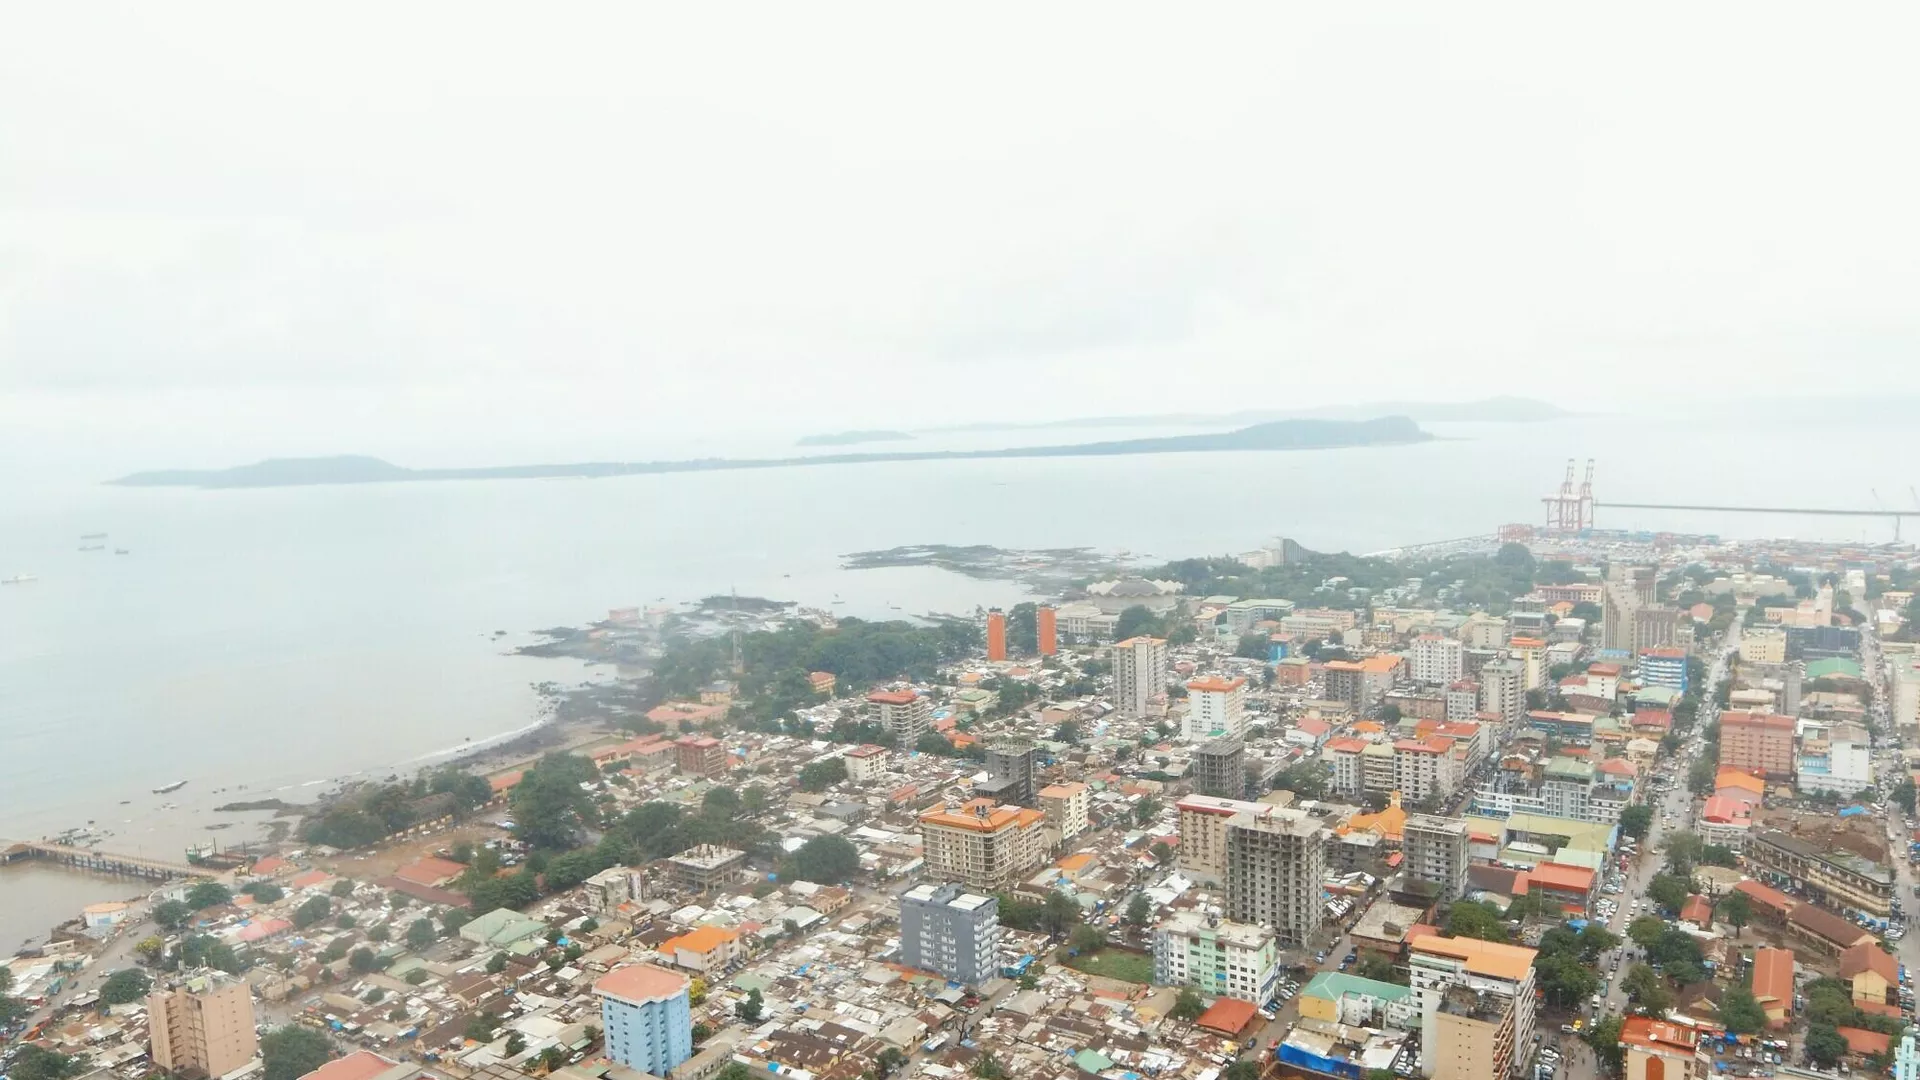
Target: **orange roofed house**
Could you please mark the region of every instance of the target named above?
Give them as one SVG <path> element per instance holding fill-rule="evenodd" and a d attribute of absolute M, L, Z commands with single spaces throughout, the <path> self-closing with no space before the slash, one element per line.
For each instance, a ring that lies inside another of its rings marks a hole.
<path fill-rule="evenodd" d="M 1622 1020 L 1620 1042 L 1625 1051 L 1625 1080 L 1698 1080 L 1710 1073 L 1711 1067 L 1705 1059 L 1695 1056 L 1702 1032 L 1692 1025 L 1644 1016 L 1629 1016 Z"/>
<path fill-rule="evenodd" d="M 1403 680 L 1406 670 L 1404 658 L 1398 655 L 1377 655 L 1358 661 L 1329 661 L 1323 669 L 1327 699 L 1345 702 L 1358 712 L 1363 712 L 1377 704 L 1381 697 Z"/>
<path fill-rule="evenodd" d="M 1044 831 L 1046 816 L 1042 811 L 977 799 L 958 805 L 950 805 L 921 815 L 920 824 L 927 875 L 930 880 L 962 882 L 976 889 L 996 892 L 1011 887 L 1040 865 L 1047 849 Z"/>
<path fill-rule="evenodd" d="M 739 934 L 732 930 L 714 926 L 705 926 L 662 942 L 656 949 L 662 958 L 680 968 L 705 973 L 721 969 L 743 955 Z"/>
<path fill-rule="evenodd" d="M 1784 1029 L 1791 1022 L 1793 1002 L 1795 957 L 1791 950 L 1762 947 L 1755 949 L 1751 986 L 1752 993 L 1767 1016 L 1769 1029 Z"/>

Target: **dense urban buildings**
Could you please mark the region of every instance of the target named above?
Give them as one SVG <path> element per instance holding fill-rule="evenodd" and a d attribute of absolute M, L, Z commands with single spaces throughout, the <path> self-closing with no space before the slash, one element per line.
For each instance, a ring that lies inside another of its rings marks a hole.
<path fill-rule="evenodd" d="M 921 884 L 901 895 L 899 915 L 903 963 L 910 967 L 937 972 L 952 981 L 977 987 L 998 973 L 999 926 L 997 902 L 993 897 L 964 892 L 955 884 Z"/>

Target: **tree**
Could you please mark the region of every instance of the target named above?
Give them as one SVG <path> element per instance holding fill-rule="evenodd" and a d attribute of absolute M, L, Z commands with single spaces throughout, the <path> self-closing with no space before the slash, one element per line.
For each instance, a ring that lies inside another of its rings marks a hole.
<path fill-rule="evenodd" d="M 145 998 L 151 987 L 151 980 L 145 972 L 134 967 L 113 972 L 102 985 L 99 992 L 100 1000 L 109 1005 L 127 1004 Z"/>
<path fill-rule="evenodd" d="M 357 920 L 351 913 L 343 912 L 335 919 L 335 925 L 338 929 L 347 930 L 353 929 L 357 924 Z"/>
<path fill-rule="evenodd" d="M 1651 948 L 1661 937 L 1667 929 L 1665 922 L 1656 915 L 1644 915 L 1632 920 L 1627 929 L 1627 937 L 1644 948 Z"/>
<path fill-rule="evenodd" d="M 1179 992 L 1170 1014 L 1175 1019 L 1192 1022 L 1205 1012 L 1206 1004 L 1198 992 L 1190 987 L 1183 987 Z"/>
<path fill-rule="evenodd" d="M 1134 605 L 1123 610 L 1117 617 L 1114 634 L 1114 640 L 1121 641 L 1138 636 L 1164 636 L 1164 629 L 1160 619 L 1144 606 Z"/>
<path fill-rule="evenodd" d="M 1804 1046 L 1808 1060 L 1821 1068 L 1832 1069 L 1844 1056 L 1849 1048 L 1846 1040 L 1831 1023 L 1811 1023 L 1804 1040 Z"/>
<path fill-rule="evenodd" d="M 526 1042 L 524 1036 L 519 1031 L 510 1031 L 506 1039 L 504 1046 L 505 1053 L 509 1058 L 517 1056 L 526 1050 Z"/>
<path fill-rule="evenodd" d="M 1621 987 L 1642 1011 L 1649 1015 L 1660 1016 L 1671 1006 L 1672 999 L 1661 978 L 1648 964 L 1636 963 L 1631 966 L 1622 981 Z"/>
<path fill-rule="evenodd" d="M 1689 768 L 1687 784 L 1689 792 L 1695 795 L 1709 794 L 1714 790 L 1717 771 L 1716 761 L 1704 756 L 1692 764 Z"/>
<path fill-rule="evenodd" d="M 362 995 L 362 1001 L 369 1004 L 376 1004 L 385 998 L 386 991 L 383 987 L 375 986 Z"/>
<path fill-rule="evenodd" d="M 346 898 L 351 896 L 355 888 L 355 884 L 352 880 L 343 878 L 335 881 L 330 887 L 329 891 L 330 895 L 336 898 Z"/>
<path fill-rule="evenodd" d="M 26 1043 L 19 1046 L 13 1063 L 8 1072 L 9 1080 L 64 1080 L 85 1071 L 85 1061 L 78 1056 L 62 1054 L 33 1043 Z"/>
<path fill-rule="evenodd" d="M 284 889 L 273 881 L 263 879 L 248 883 L 242 890 L 257 903 L 263 904 L 276 902 L 284 897 Z"/>
<path fill-rule="evenodd" d="M 736 1004 L 735 1011 L 736 1015 L 749 1023 L 757 1023 L 761 1020 L 764 1009 L 764 1000 L 761 992 L 758 988 L 750 990 L 744 999 Z"/>
<path fill-rule="evenodd" d="M 152 912 L 152 917 L 157 924 L 166 929 L 176 931 L 185 927 L 194 913 L 193 909 L 183 902 L 175 900 L 166 900 L 156 905 Z"/>
<path fill-rule="evenodd" d="M 836 755 L 811 762 L 801 768 L 799 775 L 799 786 L 802 790 L 810 792 L 819 792 L 834 784 L 844 781 L 847 777 L 845 759 Z"/>
<path fill-rule="evenodd" d="M 516 836 L 536 848 L 567 850 L 577 845 L 583 825 L 593 819 L 592 801 L 582 785 L 597 779 L 598 775 L 590 759 L 571 754 L 558 752 L 548 754 L 524 773 L 511 794 Z"/>
<path fill-rule="evenodd" d="M 1593 1051 L 1596 1061 L 1610 1073 L 1619 1074 L 1624 1060 L 1624 1051 L 1620 1041 L 1622 1017 L 1616 1014 L 1610 1014 L 1597 1020 L 1588 1028 L 1583 1037 Z"/>
<path fill-rule="evenodd" d="M 326 919 L 331 912 L 331 902 L 326 896 L 316 895 L 303 902 L 295 911 L 293 920 L 296 927 L 303 929 L 313 926 Z"/>
<path fill-rule="evenodd" d="M 217 882 L 203 881 L 194 885 L 186 894 L 186 904 L 195 911 L 202 910 L 230 902 L 233 896 L 227 887 Z"/>
<path fill-rule="evenodd" d="M 1914 814 L 1916 799 L 1916 787 L 1911 777 L 1904 777 L 1891 788 L 1891 799 L 1909 815 Z M 1920 604 L 1920 598 L 1916 598 L 1915 604 Z"/>
<path fill-rule="evenodd" d="M 1667 910 L 1676 911 L 1685 904 L 1690 893 L 1686 879 L 1664 873 L 1654 875 L 1646 889 L 1646 896 Z"/>
<path fill-rule="evenodd" d="M 1722 993 L 1719 1004 L 1719 1019 L 1729 1032 L 1735 1034 L 1752 1034 L 1764 1029 L 1767 1017 L 1749 988 L 1739 985 L 1727 987 Z"/>
<path fill-rule="evenodd" d="M 265 1034 L 258 1042 L 264 1066 L 264 1080 L 296 1080 L 326 1063 L 331 1055 L 331 1046 L 326 1036 L 315 1029 L 297 1024 L 289 1024 Z"/>
<path fill-rule="evenodd" d="M 1397 983 L 1405 986 L 1403 978 L 1397 971 L 1392 962 L 1386 958 L 1370 951 L 1358 963 L 1356 973 L 1361 977 L 1381 982 Z"/>
<path fill-rule="evenodd" d="M 381 966 L 377 956 L 370 948 L 362 947 L 353 950 L 348 956 L 349 964 L 352 970 L 361 974 L 367 974 Z"/>
<path fill-rule="evenodd" d="M 1128 904 L 1124 917 L 1129 924 L 1137 928 L 1146 926 L 1153 918 L 1157 906 L 1143 893 L 1136 893 Z"/>
<path fill-rule="evenodd" d="M 980 1055 L 974 1062 L 971 1070 L 973 1075 L 983 1080 L 1009 1080 L 1009 1073 L 990 1050 Z"/>
<path fill-rule="evenodd" d="M 1847 991 L 1843 989 L 1837 990 L 1830 986 L 1820 985 L 1818 980 L 1806 988 L 1807 1003 L 1806 1014 L 1810 1022 L 1835 1026 L 1851 1023 L 1854 1018 L 1855 1009 Z"/>
<path fill-rule="evenodd" d="M 1578 941 L 1582 960 L 1589 964 L 1597 960 L 1600 955 L 1617 947 L 1621 941 L 1620 937 L 1611 932 L 1598 922 L 1590 922 L 1579 932 Z"/>
<path fill-rule="evenodd" d="M 1622 811 L 1619 823 L 1620 832 L 1637 840 L 1644 840 L 1652 824 L 1653 812 L 1652 807 L 1642 804 L 1635 804 Z"/>
<path fill-rule="evenodd" d="M 1247 1059 L 1237 1059 L 1226 1067 L 1222 1074 L 1222 1080 L 1258 1080 L 1260 1073 L 1260 1067 L 1255 1061 Z"/>
<path fill-rule="evenodd" d="M 418 918 L 408 926 L 405 935 L 405 941 L 408 947 L 416 951 L 425 949 L 437 939 L 437 934 L 432 920 L 428 918 Z"/>
<path fill-rule="evenodd" d="M 149 935 L 136 944 L 135 949 L 136 954 L 145 962 L 150 963 L 157 962 L 165 947 L 164 939 L 156 935 Z"/>
<path fill-rule="evenodd" d="M 1544 953 L 1536 958 L 1535 966 L 1541 992 L 1549 1002 L 1562 1008 L 1574 1008 L 1598 990 L 1599 982 L 1597 975 L 1572 952 Z"/>
<path fill-rule="evenodd" d="M 1156 840 L 1148 847 L 1148 852 L 1155 860 L 1157 864 L 1164 867 L 1173 861 L 1174 853 L 1170 845 L 1164 841 Z"/>
<path fill-rule="evenodd" d="M 1448 917 L 1447 930 L 1451 936 L 1476 938 L 1489 941 L 1504 943 L 1510 940 L 1501 913 L 1491 905 L 1472 901 L 1457 901 L 1453 905 Z"/>
<path fill-rule="evenodd" d="M 1143 795 L 1133 809 L 1136 824 L 1143 826 L 1152 821 L 1162 808 L 1159 800 L 1150 795 Z"/>
<path fill-rule="evenodd" d="M 1666 839 L 1667 873 L 1689 880 L 1693 868 L 1699 861 L 1706 845 L 1697 834 L 1685 831 L 1671 833 Z"/>
<path fill-rule="evenodd" d="M 730 787 L 716 786 L 708 788 L 702 799 L 702 814 L 707 817 L 726 821 L 736 816 L 741 812 L 741 797 Z"/>
<path fill-rule="evenodd" d="M 791 862 L 792 876 L 819 884 L 835 885 L 849 880 L 859 871 L 859 857 L 857 849 L 848 841 L 838 836 L 817 836 L 808 840 L 794 852 Z"/>
<path fill-rule="evenodd" d="M 1081 733 L 1078 725 L 1070 720 L 1060 722 L 1054 730 L 1051 737 L 1052 741 L 1058 742 L 1070 745 L 1076 744 L 1080 741 Z"/>
<path fill-rule="evenodd" d="M 442 936 L 450 936 L 454 934 L 475 916 L 471 909 L 463 907 L 449 907 L 441 915 Z"/>
<path fill-rule="evenodd" d="M 501 951 L 494 954 L 490 957 L 486 965 L 486 971 L 490 974 L 498 974 L 505 970 L 509 960 L 507 952 Z"/>
<path fill-rule="evenodd" d="M 1735 928 L 1737 940 L 1743 927 L 1751 921 L 1752 909 L 1748 895 L 1739 891 L 1732 891 L 1719 901 L 1718 912 L 1721 919 Z"/>
<path fill-rule="evenodd" d="M 1324 765 L 1317 766 L 1313 763 L 1303 762 L 1283 768 L 1275 775 L 1274 788 L 1290 790 L 1303 799 L 1320 799 L 1325 797 L 1328 774 Z"/>
<path fill-rule="evenodd" d="M 417 986 L 424 984 L 430 976 L 426 968 L 413 968 L 404 977 L 404 981 L 411 985 Z"/>
<path fill-rule="evenodd" d="M 889 1046 L 883 1049 L 876 1057 L 875 1068 L 878 1076 L 884 1078 L 890 1076 L 909 1062 L 906 1054 L 897 1048 Z"/>
<path fill-rule="evenodd" d="M 716 1074 L 715 1080 L 757 1080 L 755 1072 L 746 1066 L 737 1062 L 730 1062 Z"/>
<path fill-rule="evenodd" d="M 1268 660 L 1273 647 L 1269 636 L 1264 634 L 1251 633 L 1240 635 L 1234 654 L 1239 657 L 1258 660 Z"/>

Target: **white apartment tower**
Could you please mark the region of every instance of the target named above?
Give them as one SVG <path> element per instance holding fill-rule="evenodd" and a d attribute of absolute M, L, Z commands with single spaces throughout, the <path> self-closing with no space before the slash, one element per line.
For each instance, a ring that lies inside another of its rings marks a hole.
<path fill-rule="evenodd" d="M 1412 679 L 1421 684 L 1444 686 L 1459 680 L 1464 672 L 1464 645 L 1460 640 L 1435 634 L 1421 634 L 1413 640 L 1411 651 Z"/>
<path fill-rule="evenodd" d="M 1112 645 L 1115 707 L 1121 716 L 1140 717 L 1148 714 L 1151 701 L 1166 690 L 1168 665 L 1166 640 L 1143 636 L 1137 636 Z"/>
<path fill-rule="evenodd" d="M 1184 735 L 1187 740 L 1197 742 L 1222 737 L 1242 738 L 1246 735 L 1247 724 L 1244 705 L 1246 690 L 1246 678 L 1203 677 L 1192 680 L 1186 684 L 1188 709 Z"/>

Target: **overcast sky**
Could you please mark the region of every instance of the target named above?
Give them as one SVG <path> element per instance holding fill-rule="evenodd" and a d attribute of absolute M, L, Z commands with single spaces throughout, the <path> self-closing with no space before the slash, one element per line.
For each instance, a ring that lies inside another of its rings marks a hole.
<path fill-rule="evenodd" d="M 659 438 L 756 424 L 791 431 L 1527 392 L 1576 408 L 1732 392 L 1920 393 L 1920 177 L 1913 5 L 1393 5 L 447 4 L 260 5 L 12 4 L 0 12 L 0 421 L 9 436 L 182 452 L 147 464 L 225 464 L 273 453 L 356 451 L 472 460 L 658 443 Z"/>

